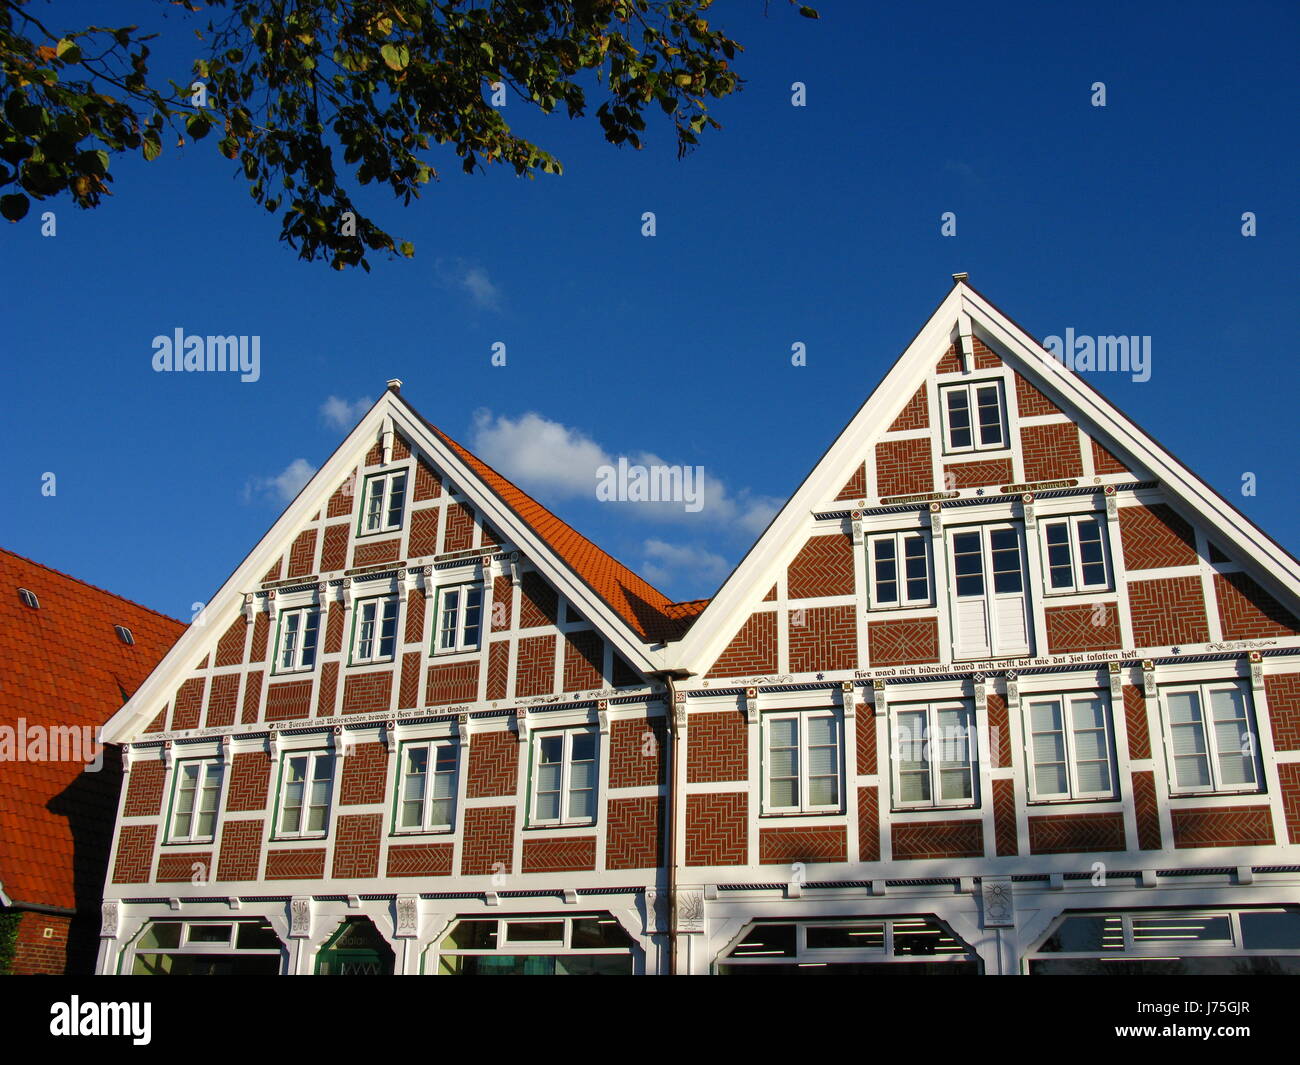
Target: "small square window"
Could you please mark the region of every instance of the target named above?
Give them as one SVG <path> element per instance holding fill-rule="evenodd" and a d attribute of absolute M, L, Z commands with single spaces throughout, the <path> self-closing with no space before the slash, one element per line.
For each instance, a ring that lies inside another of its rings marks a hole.
<path fill-rule="evenodd" d="M 406 492 L 407 474 L 405 469 L 366 478 L 358 532 L 365 535 L 396 530 L 402 526 Z"/>
<path fill-rule="evenodd" d="M 443 588 L 439 593 L 438 621 L 434 647 L 435 653 L 449 653 L 477 649 L 481 639 L 483 590 L 481 585 L 467 585 Z"/>
<path fill-rule="evenodd" d="M 355 612 L 351 664 L 366 664 L 393 660 L 395 654 L 398 601 L 395 597 L 387 596 L 359 600 L 354 607 Z"/>
<path fill-rule="evenodd" d="M 902 532 L 874 535 L 868 538 L 868 558 L 871 598 L 871 606 L 880 608 L 929 605 L 932 601 L 928 536 L 920 532 Z"/>
<path fill-rule="evenodd" d="M 954 453 L 1003 449 L 1009 446 L 1001 381 L 995 380 L 947 386 L 941 389 L 941 404 L 944 426 L 945 452 Z"/>
<path fill-rule="evenodd" d="M 1102 519 L 1095 515 L 1080 515 L 1041 521 L 1043 539 L 1046 589 L 1050 594 L 1109 589 L 1110 584 L 1105 543 L 1106 537 Z"/>

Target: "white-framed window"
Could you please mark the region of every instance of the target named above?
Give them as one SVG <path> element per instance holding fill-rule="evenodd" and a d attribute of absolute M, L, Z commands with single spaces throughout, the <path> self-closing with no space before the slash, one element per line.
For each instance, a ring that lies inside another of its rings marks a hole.
<path fill-rule="evenodd" d="M 224 766 L 220 758 L 184 759 L 176 763 L 170 826 L 168 842 L 175 843 L 212 842 L 218 813 Z"/>
<path fill-rule="evenodd" d="M 536 732 L 533 736 L 532 792 L 529 816 L 529 825 L 590 824 L 596 819 L 596 805 L 598 732 L 593 726 Z"/>
<path fill-rule="evenodd" d="M 311 670 L 314 666 L 318 646 L 319 610 L 314 605 L 300 608 L 282 610 L 279 615 L 274 665 L 276 674 Z"/>
<path fill-rule="evenodd" d="M 328 750 L 290 752 L 283 757 L 280 797 L 280 806 L 277 834 L 278 838 L 299 838 L 324 836 L 327 832 L 334 768 L 334 757 Z"/>
<path fill-rule="evenodd" d="M 1045 583 L 1047 591 L 1057 593 L 1108 589 L 1110 584 L 1103 519 L 1096 515 L 1077 515 L 1042 520 L 1043 554 L 1046 568 Z"/>
<path fill-rule="evenodd" d="M 351 664 L 360 664 L 392 660 L 395 654 L 398 601 L 395 596 L 383 596 L 358 600 L 354 607 L 355 613 Z"/>
<path fill-rule="evenodd" d="M 900 808 L 965 807 L 978 805 L 977 788 L 977 742 L 972 706 L 960 700 L 920 704 L 902 704 L 892 708 L 892 758 L 895 807 Z"/>
<path fill-rule="evenodd" d="M 396 832 L 403 833 L 450 831 L 454 822 L 454 808 L 457 786 L 458 745 L 449 738 L 406 743 L 402 747 Z"/>
<path fill-rule="evenodd" d="M 362 535 L 399 529 L 402 524 L 406 492 L 407 473 L 404 469 L 390 473 L 374 475 L 366 479 L 358 533 Z"/>
<path fill-rule="evenodd" d="M 434 647 L 435 653 L 448 653 L 477 649 L 481 642 L 483 587 L 477 583 L 439 589 L 439 600 L 438 621 Z"/>
<path fill-rule="evenodd" d="M 1108 702 L 1099 692 L 1028 695 L 1023 697 L 1028 753 L 1031 798 L 1042 801 L 1111 798 L 1115 796 L 1112 732 Z"/>
<path fill-rule="evenodd" d="M 914 916 L 860 917 L 793 922 L 760 920 L 752 923 L 732 941 L 732 946 L 719 956 L 716 971 L 720 975 L 974 975 L 981 971 L 978 955 L 934 915 Z"/>
<path fill-rule="evenodd" d="M 1022 532 L 1019 524 L 991 524 L 953 528 L 948 533 L 950 558 L 949 591 L 952 605 L 954 657 L 962 659 L 1028 655 L 1031 649 L 1029 617 Z"/>
<path fill-rule="evenodd" d="M 868 539 L 868 556 L 870 581 L 871 605 L 875 607 L 896 607 L 929 605 L 932 601 L 928 535 L 918 531 L 871 535 Z"/>
<path fill-rule="evenodd" d="M 940 391 L 944 427 L 945 451 L 951 453 L 1004 449 L 1009 446 L 1001 381 L 994 380 L 944 386 Z"/>
<path fill-rule="evenodd" d="M 269 922 L 264 917 L 245 920 L 227 921 L 198 919 L 189 921 L 150 921 L 124 953 L 119 963 L 119 972 L 141 975 L 278 975 L 287 954 Z"/>
<path fill-rule="evenodd" d="M 437 956 L 436 972 L 441 975 L 606 975 L 633 974 L 637 969 L 636 943 L 608 912 L 575 916 L 543 915 L 505 920 L 475 917 L 458 921 L 439 943 L 430 944 L 426 957 L 426 971 L 434 971 L 433 958 Z"/>
<path fill-rule="evenodd" d="M 1167 748 L 1171 766 L 1170 793 L 1240 792 L 1259 791 L 1261 784 L 1258 745 L 1249 693 L 1242 682 L 1228 681 L 1164 687 L 1160 691 L 1165 714 Z"/>
<path fill-rule="evenodd" d="M 764 713 L 764 779 L 763 812 L 773 814 L 839 812 L 842 808 L 842 732 L 837 714 L 833 709 Z"/>

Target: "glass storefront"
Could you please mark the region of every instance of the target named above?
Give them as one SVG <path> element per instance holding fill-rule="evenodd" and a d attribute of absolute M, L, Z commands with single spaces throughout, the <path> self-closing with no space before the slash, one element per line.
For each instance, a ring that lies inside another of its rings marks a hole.
<path fill-rule="evenodd" d="M 466 919 L 454 924 L 440 944 L 428 948 L 425 972 L 435 971 L 440 975 L 629 975 L 635 972 L 636 944 L 612 916 L 606 913 L 571 917 L 544 917 L 538 916 L 492 919 Z"/>
<path fill-rule="evenodd" d="M 280 973 L 285 952 L 270 924 L 264 920 L 223 921 L 155 921 L 147 924 L 133 945 L 129 972 L 133 975 L 276 975 Z"/>
<path fill-rule="evenodd" d="M 755 922 L 717 962 L 716 971 L 722 975 L 978 975 L 982 968 L 976 955 L 945 925 L 933 917 L 917 915 L 882 918 L 847 918 L 833 921 Z"/>

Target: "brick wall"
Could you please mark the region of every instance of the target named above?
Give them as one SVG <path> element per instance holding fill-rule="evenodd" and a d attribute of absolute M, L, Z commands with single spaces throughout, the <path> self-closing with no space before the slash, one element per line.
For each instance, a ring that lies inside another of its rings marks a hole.
<path fill-rule="evenodd" d="M 788 568 L 787 583 L 788 597 L 792 599 L 826 596 L 849 595 L 854 592 L 854 574 L 852 541 L 849 536 L 839 533 L 810 537 Z"/>
<path fill-rule="evenodd" d="M 461 876 L 489 875 L 499 870 L 493 866 L 499 862 L 501 871 L 509 872 L 512 868 L 515 810 L 514 806 L 471 807 L 464 810 L 464 842 L 462 850 Z"/>
<path fill-rule="evenodd" d="M 216 648 L 215 666 L 219 668 L 238 664 L 242 662 L 247 628 L 249 624 L 241 614 L 232 623 L 220 639 Z"/>
<path fill-rule="evenodd" d="M 877 493 L 879 497 L 928 493 L 934 491 L 933 472 L 931 462 L 931 444 L 928 438 L 901 440 L 884 440 L 876 445 L 876 457 Z"/>
<path fill-rule="evenodd" d="M 1300 622 L 1273 597 L 1248 575 L 1239 573 L 1214 574 L 1215 592 L 1224 639 L 1231 640 L 1290 636 L 1300 631 Z"/>
<path fill-rule="evenodd" d="M 470 549 L 473 545 L 474 511 L 462 502 L 453 502 L 446 508 L 446 526 L 444 540 L 444 552 L 453 552 Z"/>
<path fill-rule="evenodd" d="M 1025 481 L 1030 482 L 1080 477 L 1083 473 L 1078 430 L 1074 424 L 1066 422 L 1040 425 L 1021 425 L 1020 434 Z"/>
<path fill-rule="evenodd" d="M 653 868 L 664 863 L 663 833 L 660 829 L 663 799 L 657 796 L 639 796 L 627 798 L 610 798 L 607 808 L 608 814 L 606 848 L 606 869 L 628 869 Z"/>
<path fill-rule="evenodd" d="M 657 786 L 664 782 L 666 731 L 665 718 L 632 717 L 612 720 L 610 724 L 608 787 L 613 788 Z"/>
<path fill-rule="evenodd" d="M 1267 846 L 1275 844 L 1270 809 L 1264 805 L 1177 809 L 1171 811 L 1175 848 Z"/>
<path fill-rule="evenodd" d="M 522 849 L 522 872 L 527 873 L 537 873 L 592 870 L 595 866 L 596 840 L 594 836 L 585 837 L 534 837 L 523 840 Z"/>
<path fill-rule="evenodd" d="M 477 698 L 479 664 L 477 660 L 463 662 L 437 664 L 428 666 L 425 705 L 442 705 L 471 702 Z"/>
<path fill-rule="evenodd" d="M 997 692 L 987 693 L 986 701 L 990 732 L 992 768 L 1008 767 L 1012 765 L 1012 749 L 1008 710 L 1005 697 Z"/>
<path fill-rule="evenodd" d="M 426 598 L 422 590 L 412 588 L 407 597 L 404 632 L 404 642 L 409 643 L 423 643 Z"/>
<path fill-rule="evenodd" d="M 342 714 L 360 713 L 374 713 L 386 711 L 390 706 L 393 676 L 392 667 L 379 671 L 345 676 L 342 704 Z"/>
<path fill-rule="evenodd" d="M 349 528 L 349 523 L 336 523 L 325 527 L 320 568 L 323 573 L 336 572 L 346 569 Z"/>
<path fill-rule="evenodd" d="M 172 730 L 184 730 L 198 727 L 204 698 L 206 677 L 195 677 L 187 680 L 179 687 L 173 705 Z"/>
<path fill-rule="evenodd" d="M 752 614 L 714 664 L 706 676 L 710 678 L 720 676 L 740 676 L 776 672 L 776 616 L 773 610 Z"/>
<path fill-rule="evenodd" d="M 413 558 L 426 557 L 436 555 L 441 508 L 434 507 L 416 510 L 412 512 L 408 555 Z"/>
<path fill-rule="evenodd" d="M 880 861 L 878 798 L 877 787 L 859 787 L 858 795 L 859 858 L 863 862 Z"/>
<path fill-rule="evenodd" d="M 601 688 L 603 681 L 604 642 L 598 633 L 590 631 L 567 634 L 564 639 L 563 690 L 570 691 Z"/>
<path fill-rule="evenodd" d="M 112 883 L 143 883 L 148 881 L 150 872 L 157 829 L 155 825 L 122 825 L 120 829 L 112 879 Z"/>
<path fill-rule="evenodd" d="M 871 775 L 877 772 L 877 748 L 876 725 L 871 706 L 861 705 L 857 709 L 856 726 L 856 773 L 863 775 Z"/>
<path fill-rule="evenodd" d="M 1162 834 L 1153 772 L 1133 772 L 1132 777 L 1133 801 L 1135 813 L 1139 849 L 1148 850 L 1156 850 L 1163 849 Z"/>
<path fill-rule="evenodd" d="M 326 851 L 321 849 L 292 850 L 288 849 L 267 851 L 264 880 L 295 880 L 322 879 L 324 875 Z"/>
<path fill-rule="evenodd" d="M 938 626 L 935 617 L 923 618 L 870 622 L 868 626 L 868 659 L 871 667 L 938 662 Z"/>
<path fill-rule="evenodd" d="M 271 772 L 271 761 L 268 755 L 260 751 L 234 753 L 232 757 L 226 807 L 227 812 L 259 811 L 266 808 Z"/>
<path fill-rule="evenodd" d="M 314 527 L 301 532 L 295 540 L 290 550 L 287 577 L 292 578 L 313 573 L 317 532 Z"/>
<path fill-rule="evenodd" d="M 1020 418 L 1025 418 L 1058 414 L 1062 413 L 1061 409 L 1051 400 L 1017 372 L 1014 377 L 1018 413 Z"/>
<path fill-rule="evenodd" d="M 19 919 L 10 971 L 15 975 L 63 975 L 67 969 L 68 942 L 72 920 L 68 916 L 22 912 Z"/>
<path fill-rule="evenodd" d="M 287 683 L 273 683 L 268 685 L 265 718 L 268 722 L 308 717 L 311 713 L 312 680 L 304 680 Z"/>
<path fill-rule="evenodd" d="M 896 823 L 892 825 L 892 841 L 893 857 L 897 860 L 978 857 L 984 853 L 982 822 L 974 820 L 957 821 L 935 821 Z"/>
<path fill-rule="evenodd" d="M 1166 504 L 1158 504 L 1150 507 L 1140 505 L 1120 508 L 1118 514 L 1125 566 L 1128 571 L 1197 564 L 1193 527 Z"/>
<path fill-rule="evenodd" d="M 220 882 L 257 880 L 264 821 L 260 819 L 226 821 L 223 826 L 216 878 Z"/>
<path fill-rule="evenodd" d="M 1056 654 L 1114 649 L 1120 648 L 1121 641 L 1117 603 L 1109 601 L 1098 601 L 1093 603 L 1045 608 L 1045 616 L 1049 653 Z"/>
<path fill-rule="evenodd" d="M 791 673 L 814 673 L 820 671 L 845 670 L 857 668 L 855 608 L 850 605 L 819 608 L 793 608 L 788 615 L 790 669 Z"/>
<path fill-rule="evenodd" d="M 154 879 L 158 883 L 189 882 L 197 872 L 205 881 L 212 875 L 212 854 L 208 851 L 182 852 L 167 851 L 160 854 Z"/>
<path fill-rule="evenodd" d="M 489 701 L 503 700 L 508 697 L 509 664 L 509 640 L 499 640 L 489 645 L 486 697 Z"/>
<path fill-rule="evenodd" d="M 1300 844 L 1300 763 L 1283 763 L 1278 765 L 1278 771 L 1280 790 L 1290 844 Z"/>
<path fill-rule="evenodd" d="M 128 776 L 127 792 L 122 811 L 123 817 L 155 816 L 161 812 L 166 767 L 160 760 L 133 763 Z"/>
<path fill-rule="evenodd" d="M 400 554 L 400 539 L 388 539 L 379 541 L 368 540 L 355 545 L 353 555 L 353 567 L 359 567 L 373 566 L 396 561 Z"/>
<path fill-rule="evenodd" d="M 1300 673 L 1266 675 L 1264 679 L 1266 696 L 1275 749 L 1281 751 L 1300 750 Z"/>
<path fill-rule="evenodd" d="M 515 693 L 517 698 L 551 693 L 554 688 L 554 673 L 556 642 L 553 636 L 524 637 L 518 641 Z"/>
<path fill-rule="evenodd" d="M 860 464 L 836 497 L 836 501 L 864 499 L 867 494 L 867 486 L 865 464 Z"/>
<path fill-rule="evenodd" d="M 205 727 L 222 727 L 232 725 L 235 719 L 240 677 L 237 673 L 214 676 L 210 686 L 207 712 L 205 718 Z"/>
<path fill-rule="evenodd" d="M 1015 781 L 1007 779 L 994 779 L 992 783 L 992 793 L 996 852 L 998 856 L 1015 856 L 1018 852 L 1018 840 L 1015 798 Z"/>
<path fill-rule="evenodd" d="M 388 757 L 386 745 L 376 742 L 356 744 L 352 749 L 352 753 L 343 759 L 339 801 L 340 806 L 363 805 L 382 802 L 385 796 L 388 767 Z"/>
<path fill-rule="evenodd" d="M 360 878 L 372 878 L 377 875 L 383 814 L 379 813 L 340 815 L 336 823 L 332 874 L 335 879 Z"/>
<path fill-rule="evenodd" d="M 1204 600 L 1199 576 L 1189 576 L 1128 582 L 1129 604 L 1135 643 L 1139 648 L 1205 642 L 1209 639 Z"/>
<path fill-rule="evenodd" d="M 759 833 L 760 864 L 791 864 L 797 862 L 842 862 L 847 860 L 847 840 L 846 829 L 843 825 L 802 828 L 762 828 Z"/>
<path fill-rule="evenodd" d="M 558 617 L 558 594 L 536 571 L 528 571 L 522 575 L 520 585 L 521 591 L 519 628 L 527 628 L 555 624 Z"/>
<path fill-rule="evenodd" d="M 515 733 L 508 731 L 474 733 L 469 748 L 467 787 L 466 796 L 471 798 L 515 795 L 520 752 L 520 744 Z"/>
<path fill-rule="evenodd" d="M 417 458 L 415 473 L 415 482 L 413 498 L 416 503 L 437 498 L 440 492 L 440 479 L 437 473 L 421 458 Z"/>
<path fill-rule="evenodd" d="M 403 655 L 402 660 L 401 675 L 397 705 L 399 709 L 407 709 L 416 707 L 419 699 L 419 685 L 422 656 L 420 652 L 411 652 Z"/>
<path fill-rule="evenodd" d="M 1123 813 L 1107 813 L 1029 817 L 1028 822 L 1030 852 L 1034 854 L 1073 853 L 1090 853 L 1126 850 Z"/>
<path fill-rule="evenodd" d="M 243 704 L 241 712 L 241 723 L 250 724 L 258 721 L 261 703 L 264 678 L 264 673 L 260 670 L 253 670 L 246 674 Z"/>
<path fill-rule="evenodd" d="M 1145 697 L 1141 688 L 1131 685 L 1123 685 L 1122 694 L 1130 757 L 1134 759 L 1143 759 L 1151 757 L 1151 753 Z"/>
<path fill-rule="evenodd" d="M 923 429 L 929 426 L 928 414 L 927 391 L 927 386 L 923 383 L 890 426 L 889 432 Z"/>
<path fill-rule="evenodd" d="M 746 862 L 747 842 L 747 802 L 745 793 L 707 793 L 686 795 L 685 865 L 697 866 L 736 865 Z"/>
<path fill-rule="evenodd" d="M 266 613 L 260 610 L 254 615 L 252 643 L 250 649 L 249 662 L 260 663 L 266 660 L 270 627 L 269 619 Z"/>
<path fill-rule="evenodd" d="M 446 876 L 451 874 L 454 846 L 450 843 L 390 845 L 387 858 L 387 877 L 426 876 Z"/>
<path fill-rule="evenodd" d="M 1095 474 L 1100 475 L 1122 474 L 1129 472 L 1126 466 L 1108 450 L 1094 439 L 1090 438 Z"/>
<path fill-rule="evenodd" d="M 982 486 L 1010 484 L 1015 480 L 1010 458 L 1003 458 L 968 462 L 962 462 L 944 466 L 944 490 L 948 491 Z"/>
<path fill-rule="evenodd" d="M 748 772 L 747 738 L 747 725 L 744 717 L 736 711 L 694 713 L 689 716 L 687 732 L 687 782 L 696 783 L 745 780 Z"/>
<path fill-rule="evenodd" d="M 340 665 L 337 661 L 322 663 L 317 698 L 317 706 L 316 713 L 317 717 L 323 717 L 334 716 Z"/>

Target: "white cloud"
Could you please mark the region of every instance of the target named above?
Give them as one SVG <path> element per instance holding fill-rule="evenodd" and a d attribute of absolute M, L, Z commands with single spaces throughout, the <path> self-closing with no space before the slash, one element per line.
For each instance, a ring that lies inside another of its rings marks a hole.
<path fill-rule="evenodd" d="M 600 467 L 617 465 L 618 459 L 583 433 L 531 411 L 515 419 L 480 408 L 474 415 L 473 450 L 487 463 L 528 490 L 554 498 L 578 498 L 595 499 Z M 731 525 L 752 538 L 764 529 L 781 505 L 781 500 L 753 494 L 747 488 L 734 492 L 705 468 L 703 472 L 702 506 L 688 512 L 682 502 L 622 502 L 615 504 L 642 518 L 666 521 L 692 520 Z M 670 465 L 656 454 L 642 451 L 626 455 L 628 465 L 653 466 Z"/>
<path fill-rule="evenodd" d="M 248 503 L 258 498 L 284 503 L 291 502 L 316 472 L 317 468 L 301 457 L 292 461 L 283 471 L 271 477 L 253 477 L 246 484 L 244 490 L 244 502 Z"/>
<path fill-rule="evenodd" d="M 732 566 L 723 556 L 695 546 L 674 545 L 657 539 L 649 539 L 643 545 L 643 560 L 640 570 L 641 575 L 652 584 L 668 586 L 681 585 L 716 588 L 731 571 Z"/>
<path fill-rule="evenodd" d="M 340 430 L 350 430 L 373 404 L 373 400 L 367 397 L 360 398 L 350 403 L 341 397 L 330 395 L 320 407 L 320 415 L 327 426 Z"/>
<path fill-rule="evenodd" d="M 434 266 L 442 286 L 463 291 L 475 307 L 482 310 L 499 311 L 502 305 L 503 294 L 501 289 L 490 277 L 486 268 L 460 259 L 450 261 L 438 260 Z"/>

